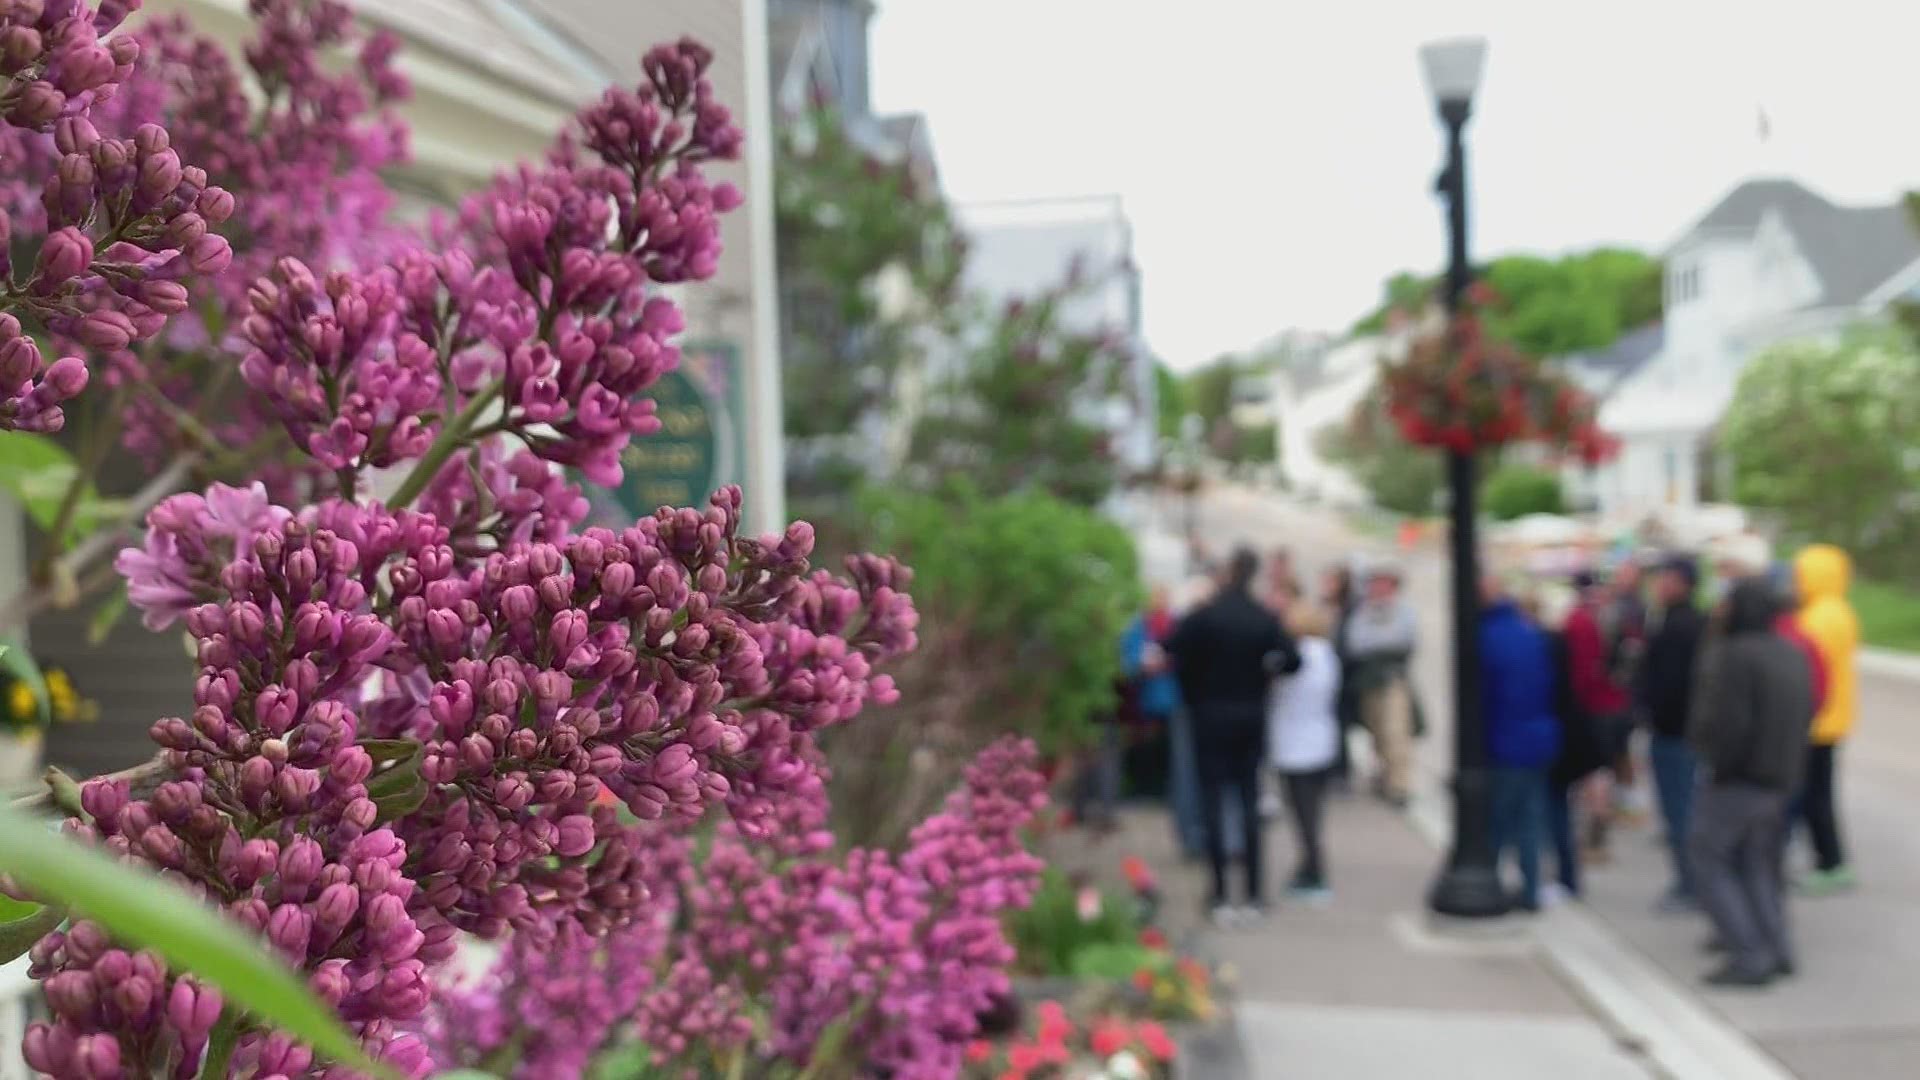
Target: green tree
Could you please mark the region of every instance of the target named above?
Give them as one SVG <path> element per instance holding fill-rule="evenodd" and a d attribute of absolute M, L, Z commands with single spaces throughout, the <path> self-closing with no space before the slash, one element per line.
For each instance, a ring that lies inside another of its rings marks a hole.
<path fill-rule="evenodd" d="M 1602 248 L 1551 259 L 1526 255 L 1503 256 L 1482 267 L 1478 278 L 1493 289 L 1496 299 L 1484 313 L 1489 332 L 1534 357 L 1554 357 L 1606 347 L 1626 332 L 1656 320 L 1661 314 L 1663 268 L 1657 259 L 1626 249 Z M 1417 312 L 1430 301 L 1439 279 L 1400 272 L 1387 281 L 1381 306 L 1357 322 L 1355 332 L 1375 332 L 1383 328 L 1391 311 Z"/>
<path fill-rule="evenodd" d="M 1831 541 L 1848 549 L 1868 573 L 1911 585 L 1920 583 L 1920 550 L 1912 542 L 1920 523 L 1920 411 L 1920 347 L 1899 327 L 1855 329 L 1836 344 L 1801 342 L 1781 345 L 1764 352 L 1745 371 L 1720 426 L 1720 448 L 1731 458 L 1735 498 L 1745 505 L 1774 511 L 1787 531 L 1798 539 Z"/>
<path fill-rule="evenodd" d="M 1156 384 L 1158 434 L 1163 438 L 1172 439 L 1179 437 L 1182 421 L 1187 411 L 1185 384 L 1164 362 L 1156 362 L 1154 369 Z"/>
<path fill-rule="evenodd" d="M 1499 465 L 1487 478 L 1482 489 L 1481 504 L 1489 515 L 1497 520 L 1511 520 L 1533 514 L 1560 514 L 1565 512 L 1565 497 L 1560 475 L 1550 470 L 1516 463 Z"/>
<path fill-rule="evenodd" d="M 970 335 L 979 339 L 952 376 L 930 391 L 928 408 L 913 430 L 909 460 L 922 484 L 935 487 L 962 476 L 990 496 L 1035 489 L 1084 506 L 1100 502 L 1119 479 L 1119 463 L 1098 405 L 1120 391 L 1129 359 L 1124 343 L 1110 334 L 1070 329 L 1061 322 L 1062 307 L 1089 283 L 1073 281 L 1038 297 L 1009 303 Z"/>
<path fill-rule="evenodd" d="M 1202 430 L 1211 433 L 1227 420 L 1232 407 L 1234 382 L 1238 376 L 1238 369 L 1232 356 L 1222 356 L 1187 375 L 1183 380 L 1185 405 L 1188 413 L 1199 416 L 1204 424 Z"/>
<path fill-rule="evenodd" d="M 849 434 L 871 410 L 890 407 L 901 368 L 920 361 L 927 342 L 943 336 L 964 261 L 964 245 L 945 200 L 918 181 L 907 164 L 883 163 L 851 138 L 839 116 L 823 108 L 787 126 L 779 135 L 775 171 L 775 212 L 778 266 L 781 284 L 783 387 L 786 432 L 790 438 L 821 440 Z M 802 489 L 839 486 L 846 468 L 827 458 L 818 475 L 789 477 Z M 794 455 L 795 466 L 813 456 Z"/>

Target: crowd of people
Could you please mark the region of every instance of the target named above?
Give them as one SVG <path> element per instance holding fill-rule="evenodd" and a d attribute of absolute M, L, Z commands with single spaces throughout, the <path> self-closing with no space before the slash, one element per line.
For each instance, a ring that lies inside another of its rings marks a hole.
<path fill-rule="evenodd" d="M 1672 877 L 1654 903 L 1665 913 L 1704 913 L 1712 928 L 1706 946 L 1724 957 L 1708 978 L 1720 985 L 1759 986 L 1793 973 L 1795 957 L 1786 926 L 1787 852 L 1796 827 L 1803 824 L 1813 852 L 1812 869 L 1794 885 L 1815 896 L 1852 887 L 1835 792 L 1837 750 L 1853 725 L 1857 621 L 1846 599 L 1850 567 L 1844 551 L 1819 544 L 1801 552 L 1791 567 L 1677 554 L 1628 558 L 1560 583 L 1489 574 L 1481 589 L 1479 685 L 1491 775 L 1491 830 L 1502 864 L 1518 872 L 1511 906 L 1525 912 L 1581 895 L 1583 867 L 1607 861 L 1610 823 L 1640 814 L 1635 762 L 1647 763 Z M 1372 793 L 1400 808 L 1412 795 L 1414 745 L 1425 725 L 1409 666 L 1418 644 L 1418 620 L 1393 563 L 1331 567 L 1310 592 L 1283 551 L 1262 559 L 1244 548 L 1212 568 L 1176 616 L 1173 594 L 1159 588 L 1123 643 L 1127 707 L 1171 736 L 1169 798 L 1181 847 L 1209 866 L 1211 916 L 1230 925 L 1265 911 L 1262 822 L 1284 805 L 1297 842 L 1288 895 L 1312 903 L 1332 897 L 1323 825 L 1329 795 L 1355 785 L 1350 733 L 1364 733 L 1373 751 Z M 1116 789 L 1109 751 L 1098 790 L 1105 806 Z M 1228 878 L 1236 861 L 1245 873 L 1237 900 Z"/>

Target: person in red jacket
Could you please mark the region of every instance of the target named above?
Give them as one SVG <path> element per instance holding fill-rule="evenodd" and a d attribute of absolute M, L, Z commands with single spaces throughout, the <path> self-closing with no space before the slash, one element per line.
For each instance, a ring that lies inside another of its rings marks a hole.
<path fill-rule="evenodd" d="M 1563 632 L 1571 695 L 1598 734 L 1608 761 L 1616 761 L 1627 754 L 1631 731 L 1631 698 L 1627 688 L 1619 683 L 1604 629 L 1605 606 L 1610 600 L 1608 588 L 1592 572 L 1581 572 L 1573 579 L 1578 599 L 1567 619 Z M 1590 816 L 1588 848 L 1594 855 L 1605 855 L 1607 828 L 1609 814 L 1605 805 L 1590 804 L 1594 811 Z M 1604 795 L 1604 789 L 1594 788 L 1595 796 Z"/>
<path fill-rule="evenodd" d="M 1798 599 L 1791 566 L 1784 563 L 1778 563 L 1771 568 L 1769 576 L 1784 609 L 1775 622 L 1775 631 L 1790 641 L 1806 658 L 1811 668 L 1812 684 L 1816 713 L 1825 706 L 1828 678 L 1826 662 L 1815 643 L 1800 626 L 1797 619 Z"/>

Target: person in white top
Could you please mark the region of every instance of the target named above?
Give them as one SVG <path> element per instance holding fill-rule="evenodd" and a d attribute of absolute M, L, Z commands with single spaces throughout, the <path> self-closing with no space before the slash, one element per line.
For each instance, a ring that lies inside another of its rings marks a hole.
<path fill-rule="evenodd" d="M 1342 668 L 1330 639 L 1330 619 L 1326 612 L 1310 604 L 1294 604 L 1287 620 L 1300 649 L 1301 667 L 1296 673 L 1276 680 L 1268 705 L 1268 743 L 1270 763 L 1279 771 L 1296 832 L 1300 861 L 1288 892 L 1301 899 L 1322 900 L 1330 896 L 1322 844 L 1323 811 L 1333 767 L 1339 757 L 1339 741 L 1343 736 L 1337 711 Z"/>

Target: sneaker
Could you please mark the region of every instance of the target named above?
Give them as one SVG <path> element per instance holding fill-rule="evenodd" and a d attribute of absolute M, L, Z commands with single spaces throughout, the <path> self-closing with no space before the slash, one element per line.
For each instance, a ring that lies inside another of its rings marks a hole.
<path fill-rule="evenodd" d="M 1830 870 L 1822 871 L 1816 870 L 1802 877 L 1796 884 L 1797 891 L 1810 898 L 1825 897 L 1847 892 L 1858 886 L 1857 877 L 1850 867 L 1844 865 Z"/>
<path fill-rule="evenodd" d="M 1704 981 L 1711 986 L 1723 988 L 1746 989 L 1755 989 L 1767 986 L 1774 978 L 1774 972 L 1757 972 L 1743 970 L 1732 965 L 1727 965 L 1705 976 Z"/>
<path fill-rule="evenodd" d="M 1256 925 L 1265 920 L 1268 913 L 1268 908 L 1264 901 L 1240 905 L 1235 909 L 1238 925 L 1245 927 Z"/>
<path fill-rule="evenodd" d="M 1209 921 L 1217 929 L 1233 929 L 1241 924 L 1241 918 L 1240 909 L 1234 905 L 1223 903 L 1216 903 L 1209 910 Z"/>
<path fill-rule="evenodd" d="M 1318 908 L 1330 905 L 1333 898 L 1333 891 L 1324 884 L 1301 883 L 1288 886 L 1287 894 L 1290 900 L 1301 905 Z"/>
<path fill-rule="evenodd" d="M 1576 895 L 1559 882 L 1550 882 L 1543 885 L 1540 892 L 1540 907 L 1545 908 L 1551 908 L 1558 907 L 1577 899 Z"/>

